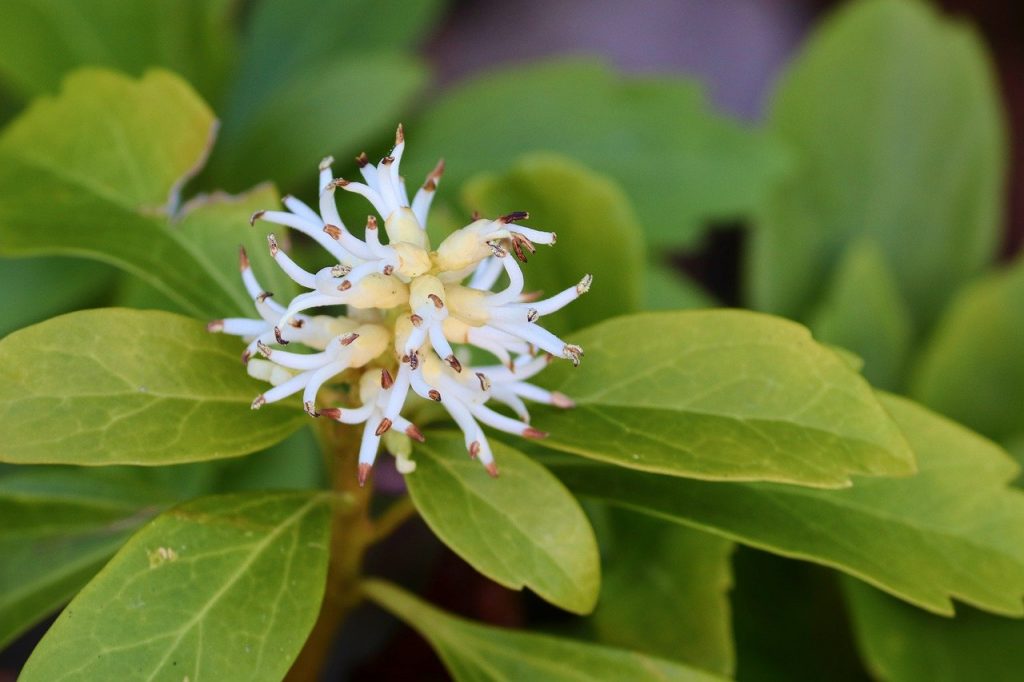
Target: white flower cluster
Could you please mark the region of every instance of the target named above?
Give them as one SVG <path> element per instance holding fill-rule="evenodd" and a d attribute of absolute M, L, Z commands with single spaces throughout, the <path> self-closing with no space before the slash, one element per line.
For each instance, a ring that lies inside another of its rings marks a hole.
<path fill-rule="evenodd" d="M 240 336 L 249 342 L 242 356 L 250 374 L 273 385 L 251 403 L 253 410 L 300 392 L 306 410 L 311 416 L 331 418 L 346 424 L 366 423 L 359 453 L 359 484 L 366 481 L 383 436 L 393 429 L 421 441 L 421 431 L 400 414 L 411 391 L 428 400 L 440 402 L 462 430 L 469 455 L 479 459 L 493 477 L 498 471 L 482 425 L 534 439 L 547 435 L 531 427 L 524 399 L 569 408 L 574 404 L 567 396 L 526 383 L 557 356 L 578 364 L 583 352 L 579 346 L 568 344 L 537 324 L 538 319 L 563 307 L 590 289 L 591 277 L 545 300 L 526 293 L 520 263 L 540 244 L 553 245 L 557 235 L 516 224 L 529 216 L 523 211 L 491 219 L 479 219 L 451 234 L 433 251 L 425 230 L 428 212 L 444 168 L 440 162 L 410 202 L 399 168 L 405 145 L 403 130 L 399 125 L 394 149 L 375 166 L 362 154 L 357 158 L 365 184 L 332 177 L 330 157 L 320 163 L 318 212 L 292 196 L 282 199 L 287 211 L 258 211 L 251 218 L 289 227 L 311 237 L 331 255 L 332 263 L 314 273 L 303 269 L 282 250 L 273 234 L 268 235 L 270 253 L 286 275 L 307 290 L 282 307 L 258 283 L 243 249 L 240 264 L 243 279 L 260 319 L 232 318 L 210 322 L 209 330 Z M 353 235 L 342 222 L 334 200 L 337 188 L 363 195 L 382 219 L 388 243 L 382 241 L 377 217 L 369 216 L 363 240 Z M 358 391 L 358 407 L 316 407 L 321 386 L 339 379 Z M 474 346 L 493 355 L 500 364 L 470 367 L 466 346 Z M 345 316 L 311 315 L 304 311 L 335 305 L 345 306 Z M 294 342 L 318 352 L 296 353 L 280 349 Z M 493 400 L 506 406 L 517 419 L 497 411 L 486 404 Z M 398 459 L 403 474 L 415 468 L 409 460 Z M 503 289 L 493 291 L 503 273 L 508 277 Z"/>

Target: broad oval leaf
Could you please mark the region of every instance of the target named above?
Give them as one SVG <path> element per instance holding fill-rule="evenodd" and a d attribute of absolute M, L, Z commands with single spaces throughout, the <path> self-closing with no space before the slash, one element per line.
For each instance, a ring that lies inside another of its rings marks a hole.
<path fill-rule="evenodd" d="M 617 318 L 567 338 L 583 346 L 586 354 L 579 369 L 560 362 L 540 376 L 541 383 L 568 394 L 578 405 L 572 412 L 538 411 L 534 425 L 549 433 L 545 446 L 640 470 L 712 480 L 764 480 L 827 487 L 848 486 L 851 474 L 901 475 L 913 472 L 913 455 L 902 436 L 865 381 L 831 350 L 814 342 L 805 328 L 791 322 L 752 312 L 724 310 L 642 314 Z"/>
<path fill-rule="evenodd" d="M 44 468 L 19 468 L 13 472 L 0 477 L 0 648 L 65 603 L 94 575 L 134 530 L 155 515 L 168 500 L 166 493 L 129 472 L 104 468 L 85 471 Z"/>
<path fill-rule="evenodd" d="M 87 69 L 68 78 L 59 97 L 39 99 L 0 136 L 0 254 L 17 256 L 59 254 L 90 257 L 116 265 L 143 279 L 190 312 L 212 317 L 251 309 L 234 280 L 235 271 L 212 271 L 196 245 L 169 225 L 168 220 L 177 209 L 179 188 L 202 165 L 216 125 L 211 111 L 183 81 L 169 73 L 154 71 L 137 81 L 109 72 Z M 231 253 L 245 240 L 246 215 L 236 216 L 238 237 L 226 245 Z"/>
<path fill-rule="evenodd" d="M 997 85 L 979 35 L 964 24 L 945 20 L 928 3 L 893 0 L 869 0 L 845 4 L 815 35 L 781 82 L 770 117 L 770 128 L 800 155 L 799 172 L 765 204 L 752 234 L 751 291 L 756 307 L 792 317 L 808 314 L 821 292 L 821 286 L 850 243 L 866 235 L 877 242 L 918 325 L 930 324 L 954 290 L 986 265 L 994 255 L 1000 232 L 1006 144 Z"/>
<path fill-rule="evenodd" d="M 166 512 L 135 534 L 93 581 L 67 607 L 34 651 L 19 678 L 27 682 L 78 679 L 150 679 L 281 680 L 300 650 L 318 614 L 325 589 L 330 522 L 328 497 L 319 493 L 256 493 L 202 498 Z"/>
<path fill-rule="evenodd" d="M 918 474 L 903 478 L 857 478 L 854 487 L 844 490 L 816 490 L 804 487 L 747 483 L 711 483 L 631 472 L 564 457 L 545 463 L 575 492 L 719 534 L 761 549 L 838 568 L 924 609 L 945 615 L 953 614 L 952 597 L 997 614 L 1024 616 L 1024 493 L 1007 486 L 1019 469 L 1001 448 L 966 429 L 904 399 L 887 396 L 882 401 L 907 436 L 918 458 Z"/>
<path fill-rule="evenodd" d="M 417 469 L 405 479 L 418 511 L 437 536 L 476 569 L 493 580 L 512 589 L 530 588 L 543 598 L 567 610 L 583 614 L 592 611 L 599 593 L 600 569 L 596 540 L 589 522 L 573 496 L 545 468 L 509 446 L 494 441 L 493 450 L 502 474 L 493 480 L 479 463 L 467 458 L 461 437 L 455 433 L 431 432 L 426 443 L 416 446 Z"/>
<path fill-rule="evenodd" d="M 1024 259 L 1005 271 L 992 275 L 968 287 L 956 298 L 939 324 L 922 356 L 911 385 L 910 393 L 916 399 L 990 437 L 1001 440 L 1024 434 L 1024 296 Z"/>
<path fill-rule="evenodd" d="M 363 583 L 363 591 L 379 605 L 415 629 L 434 647 L 455 679 L 461 681 L 544 680 L 554 682 L 575 680 L 629 680 L 633 682 L 676 680 L 683 682 L 706 682 L 723 679 L 685 666 L 635 652 L 549 636 L 480 625 L 440 611 L 399 588 L 379 580 L 368 580 Z"/>
<path fill-rule="evenodd" d="M 781 146 L 763 133 L 745 130 L 734 122 L 712 112 L 694 82 L 670 77 L 626 77 L 599 63 L 582 61 L 562 61 L 489 73 L 440 98 L 409 130 L 417 150 L 408 177 L 421 178 L 439 155 L 446 159 L 446 182 L 457 186 L 477 172 L 502 170 L 523 153 L 542 151 L 566 154 L 619 181 L 636 204 L 643 225 L 654 240 L 661 242 L 693 242 L 708 218 L 733 218 L 755 207 L 788 169 L 788 158 Z"/>
<path fill-rule="evenodd" d="M 614 316 L 634 312 L 640 308 L 643 299 L 644 245 L 643 234 L 630 202 L 616 183 L 567 158 L 549 154 L 534 154 L 519 160 L 506 174 L 477 176 L 463 188 L 462 202 L 469 211 L 479 210 L 483 215 L 496 216 L 520 209 L 529 211 L 531 225 L 558 233 L 558 248 L 540 247 L 524 268 L 528 287 L 550 296 L 576 284 L 584 274 L 594 275 L 593 291 L 560 311 L 545 317 L 544 326 L 556 334 L 590 325 Z"/>
<path fill-rule="evenodd" d="M 0 447 L 0 460 L 14 463 L 111 464 L 157 465 L 236 456 L 262 449 L 286 437 L 303 423 L 301 411 L 290 405 L 270 405 L 256 413 L 248 406 L 260 390 L 258 383 L 248 377 L 240 363 L 238 345 L 234 339 L 208 333 L 200 322 L 166 312 L 103 309 L 67 314 L 14 333 L 0 341 L 0 427 L 6 436 Z"/>

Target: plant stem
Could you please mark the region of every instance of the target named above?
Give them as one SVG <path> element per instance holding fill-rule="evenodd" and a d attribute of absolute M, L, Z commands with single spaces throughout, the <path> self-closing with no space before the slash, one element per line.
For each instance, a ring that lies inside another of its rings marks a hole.
<path fill-rule="evenodd" d="M 363 554 L 376 537 L 369 513 L 371 486 L 360 487 L 357 482 L 357 464 L 360 433 L 358 428 L 325 419 L 321 433 L 325 453 L 331 453 L 330 467 L 333 491 L 346 495 L 351 504 L 336 504 L 333 516 L 329 563 L 325 596 L 318 618 L 308 639 L 285 679 L 292 681 L 312 681 L 318 679 L 329 654 L 336 634 L 346 616 L 360 601 L 359 583 Z"/>
<path fill-rule="evenodd" d="M 410 496 L 404 496 L 393 503 L 374 522 L 370 543 L 374 544 L 383 540 L 389 536 L 406 521 L 417 514 L 417 510 Z"/>

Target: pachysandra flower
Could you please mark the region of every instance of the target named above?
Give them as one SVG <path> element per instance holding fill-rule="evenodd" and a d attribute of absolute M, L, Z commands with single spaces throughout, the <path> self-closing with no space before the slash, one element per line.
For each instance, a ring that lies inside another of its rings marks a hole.
<path fill-rule="evenodd" d="M 249 374 L 272 385 L 252 402 L 253 410 L 301 392 L 305 409 L 311 416 L 330 418 L 346 424 L 365 424 L 359 454 L 359 482 L 364 484 L 383 438 L 397 432 L 422 441 L 422 432 L 401 414 L 412 394 L 440 403 L 463 432 L 468 455 L 479 460 L 493 477 L 499 472 L 482 426 L 530 438 L 547 435 L 531 427 L 526 400 L 570 409 L 571 399 L 528 382 L 554 358 L 565 358 L 577 366 L 584 351 L 544 329 L 538 321 L 570 303 L 589 290 L 591 276 L 547 299 L 525 292 L 521 265 L 539 244 L 554 245 L 557 235 L 518 224 L 529 215 L 518 211 L 492 219 L 478 219 L 451 234 L 433 251 L 425 229 L 429 210 L 443 172 L 441 161 L 410 201 L 399 169 L 406 142 L 400 125 L 392 152 L 374 166 L 363 153 L 357 159 L 364 183 L 332 177 L 330 157 L 319 165 L 319 212 L 294 197 L 283 197 L 284 211 L 258 211 L 251 219 L 282 225 L 307 235 L 331 255 L 329 264 L 313 273 L 301 267 L 280 246 L 274 234 L 268 234 L 269 252 L 284 272 L 306 290 L 283 306 L 259 285 L 243 249 L 240 261 L 242 279 L 260 318 L 232 318 L 210 322 L 209 330 L 240 336 L 249 342 L 241 356 Z M 363 240 L 348 230 L 338 213 L 334 195 L 338 189 L 363 195 L 380 218 L 368 216 Z M 340 382 L 346 384 L 358 407 L 318 404 L 322 386 Z M 492 364 L 470 365 L 470 346 L 495 356 Z M 344 316 L 310 313 L 326 306 L 345 306 Z M 405 454 L 398 463 L 404 474 L 415 468 Z M 314 352 L 293 352 L 299 344 Z M 488 403 L 505 406 L 500 412 Z"/>

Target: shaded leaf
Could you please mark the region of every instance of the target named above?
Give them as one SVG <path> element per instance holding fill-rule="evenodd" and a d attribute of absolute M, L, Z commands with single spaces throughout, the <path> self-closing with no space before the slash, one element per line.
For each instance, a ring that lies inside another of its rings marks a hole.
<path fill-rule="evenodd" d="M 587 351 L 580 369 L 566 362 L 554 364 L 539 378 L 541 382 L 570 396 L 578 404 L 573 413 L 538 411 L 534 426 L 551 434 L 543 443 L 548 447 L 644 471 L 715 480 L 767 480 L 825 487 L 847 486 L 850 474 L 897 475 L 913 472 L 913 456 L 899 431 L 863 379 L 832 351 L 814 342 L 805 328 L 781 319 L 745 311 L 715 310 L 644 314 L 616 318 L 569 337 Z"/>
<path fill-rule="evenodd" d="M 577 329 L 614 316 L 637 311 L 643 299 L 644 246 L 642 232 L 628 199 L 614 182 L 567 158 L 549 154 L 534 154 L 519 160 L 506 174 L 477 176 L 463 188 L 462 202 L 469 212 L 479 210 L 482 215 L 494 217 L 516 210 L 529 210 L 531 226 L 558 234 L 558 244 L 553 248 L 540 246 L 524 268 L 527 287 L 551 296 L 577 283 L 585 273 L 594 276 L 593 292 L 545 319 L 544 327 L 556 333 Z"/>
<path fill-rule="evenodd" d="M 230 22 L 236 3 L 231 0 L 153 0 L 127 3 L 117 0 L 80 0 L 70 3 L 59 0 L 3 0 L 1 5 L 4 21 L 0 23 L 0 42 L 7 47 L 0 53 L 0 76 L 27 98 L 56 91 L 62 78 L 69 72 L 81 66 L 100 66 L 137 75 L 154 66 L 164 67 L 181 75 L 209 99 L 219 92 L 232 62 L 235 37 Z"/>
<path fill-rule="evenodd" d="M 910 313 L 902 299 L 896 283 L 881 254 L 873 242 L 864 241 L 850 247 L 837 267 L 833 280 L 816 312 L 811 316 L 809 326 L 817 339 L 848 349 L 862 358 L 864 375 L 876 387 L 893 389 L 900 385 L 904 362 L 912 340 L 913 333 Z"/>
<path fill-rule="evenodd" d="M 69 600 L 101 567 L 134 530 L 159 511 L 160 505 L 169 502 L 166 492 L 123 470 L 100 469 L 89 471 L 33 468 L 19 470 L 0 477 L 0 648 Z"/>
<path fill-rule="evenodd" d="M 1001 440 L 1024 432 L 1024 285 L 1024 260 L 1008 269 L 985 278 L 967 288 L 955 299 L 937 327 L 922 356 L 913 379 L 910 392 L 914 398 L 990 437 Z"/>
<path fill-rule="evenodd" d="M 434 431 L 425 443 L 416 447 L 416 471 L 405 479 L 418 511 L 437 536 L 481 573 L 507 587 L 518 590 L 526 586 L 550 602 L 575 613 L 590 613 L 596 602 L 600 584 L 600 569 L 596 540 L 585 514 L 565 487 L 543 467 L 511 447 L 497 442 L 492 444 L 501 475 L 492 480 L 481 465 L 467 457 L 461 435 Z"/>
<path fill-rule="evenodd" d="M 262 449 L 284 438 L 303 423 L 301 411 L 290 405 L 269 405 L 258 413 L 248 407 L 261 388 L 240 366 L 238 340 L 208 333 L 200 322 L 165 312 L 104 309 L 68 314 L 11 334 L 0 342 L 0 425 L 6 437 L 0 448 L 0 460 L 17 463 L 116 464 L 156 465 L 235 456 Z"/>
<path fill-rule="evenodd" d="M 1024 638 L 1024 622 L 992 615 L 968 608 L 959 609 L 955 619 L 945 618 L 927 613 L 892 598 L 858 581 L 846 580 L 844 586 L 861 652 L 876 678 L 893 682 L 951 682 L 959 680 L 1011 680 L 1016 678 L 1024 663 L 1024 651 L 1019 644 Z"/>
<path fill-rule="evenodd" d="M 652 263 L 645 266 L 645 288 L 647 293 L 644 308 L 648 310 L 675 310 L 717 307 L 715 300 L 701 286 L 681 273 L 667 266 Z"/>
<path fill-rule="evenodd" d="M 728 540 L 648 516 L 617 509 L 611 515 L 612 540 L 608 548 L 600 598 L 592 619 L 597 636 L 602 643 L 656 655 L 724 675 L 733 673 L 734 659 L 728 591 L 732 585 L 730 558 L 734 545 Z"/>
<path fill-rule="evenodd" d="M 481 625 L 444 613 L 396 587 L 378 580 L 370 580 L 363 583 L 363 589 L 370 598 L 418 631 L 436 649 L 455 680 L 542 680 L 619 679 L 640 682 L 647 680 L 716 680 L 721 678 L 678 664 L 634 652 L 564 639 Z"/>
<path fill-rule="evenodd" d="M 752 234 L 751 292 L 757 308 L 793 317 L 805 315 L 817 299 L 821 287 L 849 244 L 867 235 L 877 243 L 917 323 L 930 324 L 951 294 L 990 261 L 997 245 L 1004 178 L 1005 138 L 996 86 L 985 48 L 973 29 L 944 20 L 926 3 L 891 0 L 871 0 L 846 4 L 821 27 L 781 82 L 770 117 L 770 127 L 801 155 L 799 172 L 768 201 Z"/>
<path fill-rule="evenodd" d="M 37 647 L 22 672 L 21 680 L 110 679 L 158 679 L 278 680 L 283 677 L 302 646 L 318 614 L 326 580 L 330 513 L 327 498 L 320 494 L 297 493 L 255 494 L 202 498 L 166 512 L 133 536 L 96 578 L 68 606 Z"/>
<path fill-rule="evenodd" d="M 477 172 L 501 170 L 525 152 L 544 151 L 563 153 L 618 181 L 635 204 L 643 226 L 656 242 L 691 243 L 707 219 L 739 216 L 757 205 L 788 167 L 788 159 L 780 147 L 763 133 L 748 131 L 711 111 L 694 82 L 668 77 L 625 77 L 598 62 L 564 61 L 491 72 L 439 98 L 409 130 L 418 152 L 408 177 L 422 178 L 438 155 L 447 159 L 445 182 L 457 186 Z"/>
<path fill-rule="evenodd" d="M 114 280 L 114 271 L 100 264 L 77 259 L 51 257 L 28 259 L 0 259 L 0 291 L 4 291 L 4 305 L 0 317 L 0 336 L 64 312 L 98 302 Z"/>
<path fill-rule="evenodd" d="M 252 309 L 237 283 L 237 270 L 211 270 L 199 247 L 167 225 L 167 216 L 176 209 L 180 186 L 203 160 L 215 123 L 210 111 L 181 80 L 165 72 L 152 72 L 138 82 L 109 72 L 87 70 L 68 78 L 60 97 L 40 99 L 0 136 L 0 249 L 4 255 L 66 254 L 84 256 L 115 264 L 148 282 L 188 311 L 209 317 Z M 241 238 L 231 240 L 230 253 L 247 238 L 245 218 L 241 213 L 230 219 Z"/>
<path fill-rule="evenodd" d="M 1006 486 L 1018 473 L 1017 465 L 997 446 L 962 427 L 904 399 L 887 396 L 882 401 L 909 439 L 918 459 L 918 474 L 904 478 L 857 478 L 852 489 L 822 490 L 774 484 L 712 483 L 612 469 L 580 459 L 561 458 L 544 463 L 575 492 L 719 534 L 768 551 L 837 568 L 931 612 L 952 614 L 952 598 L 995 613 L 1024 616 L 1024 494 Z"/>

